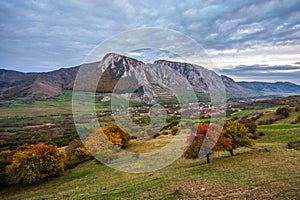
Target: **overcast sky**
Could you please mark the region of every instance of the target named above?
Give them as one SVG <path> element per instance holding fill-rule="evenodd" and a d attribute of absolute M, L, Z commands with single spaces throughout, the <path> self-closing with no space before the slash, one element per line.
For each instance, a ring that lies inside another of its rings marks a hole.
<path fill-rule="evenodd" d="M 26 0 L 0 0 L 0 68 L 11 69 L 22 71 L 48 71 L 64 67 L 69 67 L 81 64 L 89 53 L 100 43 L 112 36 L 121 32 L 144 27 L 157 27 L 173 29 L 184 34 L 198 42 L 208 53 L 216 66 L 222 73 L 230 76 L 237 80 L 290 81 L 300 84 L 300 0 L 268 1 L 259 0 L 247 1 L 238 0 L 234 1 L 191 1 L 174 0 L 154 1 L 124 1 L 120 0 L 100 1 L 93 0 L 79 1 L 66 0 L 62 1 Z"/>

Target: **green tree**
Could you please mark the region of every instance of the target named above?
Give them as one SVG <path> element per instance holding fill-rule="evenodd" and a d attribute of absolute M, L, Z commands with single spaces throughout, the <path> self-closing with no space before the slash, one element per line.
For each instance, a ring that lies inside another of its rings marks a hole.
<path fill-rule="evenodd" d="M 31 183 L 43 181 L 48 179 L 48 177 L 54 176 L 58 176 L 63 174 L 65 166 L 65 158 L 64 154 L 60 153 L 58 149 L 51 145 L 46 145 L 42 143 L 38 143 L 40 144 L 31 145 L 27 147 L 24 151 L 19 151 L 14 154 L 12 160 L 12 164 L 6 167 L 6 173 L 10 181 L 19 181 L 25 183 Z"/>
<path fill-rule="evenodd" d="M 236 120 L 230 120 L 225 122 L 223 129 L 225 137 L 228 138 L 232 139 L 232 143 L 233 141 L 231 148 L 227 150 L 229 151 L 231 156 L 235 155 L 234 154 L 233 150 L 239 147 L 251 146 L 251 145 L 255 144 L 254 140 L 250 139 L 251 134 L 249 129 L 243 124 Z"/>

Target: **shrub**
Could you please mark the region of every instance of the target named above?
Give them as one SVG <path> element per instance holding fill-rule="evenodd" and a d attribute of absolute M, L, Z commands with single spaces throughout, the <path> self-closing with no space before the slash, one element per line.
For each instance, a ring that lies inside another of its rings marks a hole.
<path fill-rule="evenodd" d="M 86 147 L 93 155 L 95 157 L 106 163 L 110 163 L 110 162 L 118 157 L 116 153 L 117 152 L 119 148 L 112 144 L 104 134 L 103 132 L 102 132 L 98 129 L 96 129 L 93 133 L 88 136 L 85 142 Z"/>
<path fill-rule="evenodd" d="M 11 164 L 12 160 L 12 155 L 13 157 L 14 152 L 10 150 L 5 150 L 0 152 L 0 185 L 4 185 L 8 183 L 7 182 L 5 171 L 7 165 Z"/>
<path fill-rule="evenodd" d="M 24 151 L 19 151 L 14 154 L 12 160 L 12 164 L 6 167 L 6 173 L 10 181 L 19 181 L 25 183 L 31 183 L 43 181 L 48 179 L 48 177 L 54 176 L 58 176 L 63 174 L 65 166 L 65 158 L 64 154 L 60 153 L 58 149 L 50 145 L 48 146 L 42 143 L 38 143 L 40 144 L 31 145 L 27 147 Z"/>
<path fill-rule="evenodd" d="M 300 122 L 300 115 L 299 113 L 294 121 L 295 125 L 296 124 Z"/>
<path fill-rule="evenodd" d="M 171 133 L 172 135 L 176 135 L 179 129 L 180 128 L 176 125 L 177 126 L 172 126 L 171 129 Z"/>
<path fill-rule="evenodd" d="M 260 120 L 258 123 L 258 125 L 267 125 L 267 124 L 266 120 Z"/>
<path fill-rule="evenodd" d="M 147 131 L 142 131 L 139 133 L 139 137 L 144 138 L 150 137 L 149 136 L 149 135 Z"/>
<path fill-rule="evenodd" d="M 259 132 L 259 136 L 261 137 L 266 135 L 265 134 L 264 132 Z"/>
<path fill-rule="evenodd" d="M 89 135 L 85 142 L 85 144 L 87 148 L 96 158 L 101 158 L 99 159 L 103 162 L 110 162 L 116 158 L 117 158 L 117 154 L 116 154 L 119 150 L 120 149 L 124 148 L 128 145 L 131 138 L 130 134 L 129 134 L 121 129 L 118 125 L 114 124 L 112 125 L 96 129 L 91 135 Z"/>
<path fill-rule="evenodd" d="M 299 106 L 295 106 L 295 111 L 298 112 L 300 111 L 300 104 Z"/>
<path fill-rule="evenodd" d="M 127 129 L 126 132 L 121 129 L 118 125 L 114 124 L 109 126 L 103 127 L 102 128 L 103 133 L 106 135 L 109 140 L 110 141 L 115 145 L 121 148 L 125 148 L 128 145 L 131 138 L 130 134 L 126 133 L 129 131 Z M 99 130 L 96 129 L 96 133 L 97 131 L 99 134 Z"/>
<path fill-rule="evenodd" d="M 290 110 L 291 112 L 291 107 L 287 105 L 283 106 L 280 106 L 276 111 L 276 115 L 282 115 L 286 117 L 288 117 Z"/>
<path fill-rule="evenodd" d="M 290 142 L 288 143 L 288 147 L 289 149 L 293 149 L 300 150 L 300 141 L 295 141 L 297 142 Z"/>
<path fill-rule="evenodd" d="M 90 152 L 86 149 L 84 145 L 80 139 L 75 139 L 68 145 L 65 151 L 66 155 L 66 168 L 69 169 L 73 168 L 79 164 L 80 164 L 89 160 L 93 158 Z"/>
<path fill-rule="evenodd" d="M 246 126 L 245 127 L 249 129 L 249 133 L 250 133 L 249 137 L 253 139 L 256 139 L 258 137 L 257 130 L 257 124 L 253 121 L 249 119 L 245 118 L 246 119 L 242 119 L 238 121 Z"/>

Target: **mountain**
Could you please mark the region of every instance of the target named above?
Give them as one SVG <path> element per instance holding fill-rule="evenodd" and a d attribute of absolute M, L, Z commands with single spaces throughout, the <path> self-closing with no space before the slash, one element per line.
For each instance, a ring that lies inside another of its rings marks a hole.
<path fill-rule="evenodd" d="M 1 77 L 0 86 L 0 99 L 14 99 L 20 97 L 25 97 L 29 96 L 37 98 L 46 99 L 54 96 L 60 94 L 63 90 L 65 84 L 69 83 L 76 78 L 76 75 L 79 67 L 74 67 L 70 68 L 63 68 L 51 72 L 33 73 L 25 73 L 9 70 L 0 69 L 0 79 Z"/>
<path fill-rule="evenodd" d="M 70 68 L 63 68 L 51 72 L 35 73 L 25 73 L 9 70 L 0 69 L 0 99 L 13 99 L 23 97 L 31 97 L 41 99 L 46 99 L 58 95 L 65 89 L 73 89 L 77 73 L 79 69 L 81 76 L 84 80 L 80 86 L 84 90 L 90 90 L 92 80 L 98 81 L 96 88 L 97 92 L 113 92 L 122 94 L 127 93 L 135 93 L 142 101 L 150 103 L 153 102 L 157 95 L 169 98 L 172 96 L 172 88 L 179 89 L 187 89 L 190 87 L 197 93 L 210 93 L 211 88 L 221 88 L 225 86 L 225 91 L 229 97 L 233 96 L 240 97 L 253 95 L 253 91 L 257 91 L 257 87 L 247 87 L 246 83 L 237 83 L 229 77 L 221 75 L 221 77 L 214 72 L 201 66 L 186 63 L 163 60 L 158 60 L 151 64 L 146 64 L 141 61 L 114 53 L 108 53 L 101 61 Z M 98 80 L 100 72 L 102 72 L 101 80 Z M 291 83 L 285 83 L 287 89 Z"/>
<path fill-rule="evenodd" d="M 289 82 L 277 82 L 273 83 L 261 82 L 237 82 L 238 86 L 239 84 L 240 86 L 254 91 L 261 92 L 267 95 L 280 95 L 285 96 L 289 95 L 300 94 L 300 86 Z"/>
<path fill-rule="evenodd" d="M 106 55 L 103 59 L 101 64 L 98 67 L 103 73 L 98 85 L 98 91 L 103 92 L 111 92 L 114 88 L 114 92 L 121 93 L 131 93 L 141 86 L 142 95 L 141 98 L 144 102 L 150 103 L 154 103 L 155 96 L 164 97 L 165 100 L 174 97 L 171 90 L 173 89 L 179 92 L 186 92 L 189 88 L 197 93 L 209 93 L 213 90 L 219 92 L 221 88 L 225 86 L 225 89 L 228 95 L 233 96 L 233 95 L 244 96 L 249 95 L 249 90 L 243 88 L 236 84 L 233 80 L 228 77 L 224 76 L 221 77 L 212 71 L 200 66 L 187 63 L 169 61 L 165 60 L 158 60 L 151 64 L 146 64 L 135 59 L 112 53 Z M 121 84 L 117 82 L 121 79 Z"/>

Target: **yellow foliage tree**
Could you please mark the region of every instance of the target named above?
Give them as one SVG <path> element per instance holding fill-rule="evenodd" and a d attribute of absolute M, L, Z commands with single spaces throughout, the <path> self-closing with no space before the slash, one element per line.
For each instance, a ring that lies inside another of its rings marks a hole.
<path fill-rule="evenodd" d="M 233 150 L 239 147 L 251 146 L 251 145 L 255 144 L 254 140 L 250 139 L 251 133 L 249 129 L 243 124 L 236 120 L 230 120 L 225 122 L 223 129 L 225 138 L 229 138 L 233 141 L 232 146 L 230 149 L 227 149 L 230 153 L 232 157 L 234 155 Z"/>

